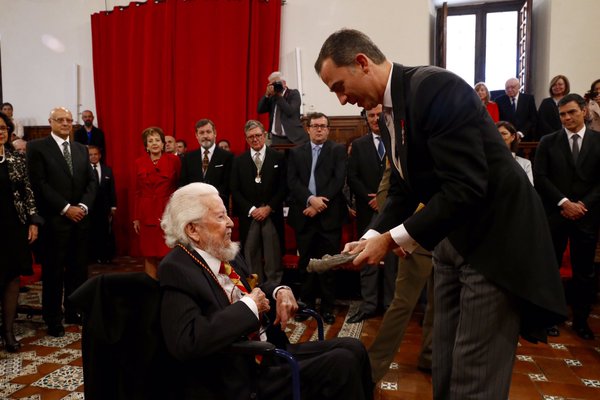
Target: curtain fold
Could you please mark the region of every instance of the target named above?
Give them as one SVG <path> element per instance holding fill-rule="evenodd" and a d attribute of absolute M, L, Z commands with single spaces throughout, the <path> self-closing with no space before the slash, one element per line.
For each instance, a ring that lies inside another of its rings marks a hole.
<path fill-rule="evenodd" d="M 189 151 L 199 147 L 194 135 L 194 123 L 201 118 L 209 118 L 215 122 L 217 130 L 217 140 L 225 138 L 231 142 L 233 151 L 240 154 L 245 148 L 243 125 L 247 119 L 257 119 L 256 104 L 264 91 L 268 74 L 279 68 L 279 54 L 281 5 L 280 1 L 248 0 L 167 0 L 158 2 L 132 3 L 126 7 L 117 7 L 110 12 L 95 13 L 91 16 L 93 60 L 97 123 L 106 133 L 109 158 L 106 162 L 113 167 L 116 183 L 118 203 L 117 214 L 113 226 L 119 254 L 139 255 L 139 244 L 132 228 L 131 215 L 135 184 L 133 161 L 145 152 L 141 136 L 142 130 L 149 126 L 159 126 L 168 134 L 187 141 Z"/>

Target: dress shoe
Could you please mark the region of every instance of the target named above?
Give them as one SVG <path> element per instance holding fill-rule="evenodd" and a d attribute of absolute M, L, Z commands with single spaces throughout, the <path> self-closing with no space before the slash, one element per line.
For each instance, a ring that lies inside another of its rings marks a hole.
<path fill-rule="evenodd" d="M 55 324 L 57 325 L 52 325 L 48 326 L 47 330 L 47 334 L 50 336 L 57 337 L 61 337 L 65 336 L 65 332 L 64 328 L 62 324 Z"/>
<path fill-rule="evenodd" d="M 323 321 L 327 324 L 331 325 L 332 324 L 335 322 L 335 316 L 331 313 L 329 312 L 325 312 L 322 316 Z"/>
<path fill-rule="evenodd" d="M 347 322 L 350 323 L 357 323 L 362 321 L 366 319 L 372 318 L 374 315 L 373 313 L 367 313 L 360 311 L 358 311 L 358 312 L 348 318 Z"/>
<path fill-rule="evenodd" d="M 587 323 L 587 322 L 584 323 L 575 325 L 574 323 L 573 325 L 573 329 L 580 338 L 587 340 L 594 340 L 594 334 Z"/>
<path fill-rule="evenodd" d="M 418 365 L 417 368 L 420 371 L 430 375 L 432 374 L 432 370 L 431 366 L 424 366 Z"/>
<path fill-rule="evenodd" d="M 4 343 L 5 351 L 9 353 L 15 353 L 19 351 L 21 347 L 21 343 L 16 340 L 15 336 L 11 333 L 9 338 L 7 340 L 7 335 L 2 335 L 2 336 Z"/>
<path fill-rule="evenodd" d="M 546 329 L 547 333 L 547 335 L 552 337 L 556 337 L 560 336 L 560 332 L 557 326 L 555 325 Z"/>

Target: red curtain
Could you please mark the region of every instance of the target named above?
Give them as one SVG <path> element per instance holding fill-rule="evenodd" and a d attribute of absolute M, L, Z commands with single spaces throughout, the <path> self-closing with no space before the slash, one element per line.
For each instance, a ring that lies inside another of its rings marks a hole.
<path fill-rule="evenodd" d="M 194 123 L 203 117 L 215 121 L 218 139 L 229 139 L 234 152 L 240 154 L 245 148 L 243 125 L 247 119 L 257 119 L 256 109 L 258 100 L 264 91 L 268 74 L 278 69 L 281 5 L 281 1 L 247 0 L 168 0 L 159 2 L 133 3 L 126 7 L 117 7 L 113 11 L 98 13 L 91 15 L 94 77 L 98 125 L 106 133 L 108 164 L 113 168 L 117 189 L 118 207 L 114 227 L 119 254 L 139 255 L 137 239 L 132 229 L 131 216 L 134 185 L 133 161 L 145 152 L 140 132 L 148 126 L 159 126 L 168 134 L 187 141 L 189 151 L 199 147 L 194 135 Z"/>

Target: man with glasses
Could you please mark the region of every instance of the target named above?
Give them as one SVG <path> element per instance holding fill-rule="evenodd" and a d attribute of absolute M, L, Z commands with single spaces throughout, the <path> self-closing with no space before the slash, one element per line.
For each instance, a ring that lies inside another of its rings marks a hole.
<path fill-rule="evenodd" d="M 265 145 L 267 134 L 262 124 L 255 120 L 249 120 L 244 127 L 247 142 L 250 149 L 234 159 L 231 175 L 231 190 L 234 212 L 239 218 L 240 239 L 243 246 L 245 258 L 254 273 L 258 274 L 261 282 L 281 283 L 283 269 L 281 261 L 284 229 L 282 204 L 285 197 L 285 157 L 283 153 L 274 150 Z"/>
<path fill-rule="evenodd" d="M 42 303 L 43 318 L 48 327 L 48 334 L 57 337 L 64 336 L 65 332 L 62 323 L 63 289 L 64 285 L 65 323 L 81 323 L 81 318 L 67 297 L 87 278 L 87 254 L 90 223 L 88 212 L 94 201 L 97 189 L 97 183 L 90 164 L 86 146 L 70 140 L 73 120 L 71 112 L 65 108 L 59 106 L 50 112 L 49 121 L 52 130 L 49 136 L 29 142 L 26 150 L 31 183 L 40 215 L 46 220 L 40 231 L 40 240 L 42 247 L 42 278 L 43 282 Z"/>
<path fill-rule="evenodd" d="M 295 229 L 299 256 L 299 268 L 302 285 L 301 298 L 309 307 L 314 308 L 316 297 L 320 295 L 321 301 L 321 313 L 325 322 L 330 324 L 334 323 L 333 304 L 335 299 L 334 276 L 332 270 L 321 274 L 306 272 L 309 258 L 320 258 L 327 253 L 331 255 L 339 253 L 342 227 L 348 216 L 346 205 L 342 190 L 345 182 L 346 160 L 346 151 L 344 146 L 328 140 L 329 130 L 328 118 L 323 113 L 313 113 L 308 116 L 308 131 L 310 142 L 291 149 L 289 154 L 287 179 L 290 192 L 290 206 L 288 222 Z"/>

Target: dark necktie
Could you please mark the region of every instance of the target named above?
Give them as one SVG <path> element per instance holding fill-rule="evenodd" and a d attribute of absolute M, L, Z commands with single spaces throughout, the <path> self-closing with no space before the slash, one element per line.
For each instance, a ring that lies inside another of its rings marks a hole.
<path fill-rule="evenodd" d="M 97 164 L 93 164 L 94 174 L 95 177 L 98 184 L 100 184 L 100 175 L 97 166 Z"/>
<path fill-rule="evenodd" d="M 579 138 L 579 135 L 576 134 L 572 136 L 573 145 L 572 146 L 572 154 L 573 160 L 576 164 L 578 157 L 580 148 L 579 150 L 579 146 L 578 142 Z"/>
<path fill-rule="evenodd" d="M 203 175 L 206 175 L 206 172 L 208 168 L 209 162 L 208 153 L 209 155 L 209 151 L 210 150 L 206 149 L 204 150 L 204 154 L 202 162 L 202 167 Z"/>
<path fill-rule="evenodd" d="M 62 144 L 63 148 L 63 155 L 67 164 L 69 168 L 70 173 L 73 174 L 73 167 L 71 154 L 68 141 L 64 141 Z"/>
<path fill-rule="evenodd" d="M 282 129 L 281 118 L 281 114 L 280 107 L 275 107 L 273 118 L 274 118 L 273 127 L 273 131 L 276 135 L 281 136 L 283 135 Z"/>
<path fill-rule="evenodd" d="M 378 141 L 377 150 L 380 160 L 382 160 L 385 155 L 385 149 L 381 139 L 378 135 L 374 138 Z"/>
<path fill-rule="evenodd" d="M 511 102 L 513 113 L 516 112 L 516 99 L 515 97 L 511 97 Z"/>

